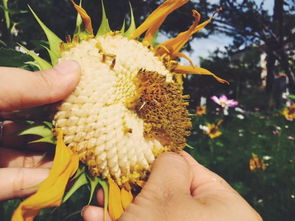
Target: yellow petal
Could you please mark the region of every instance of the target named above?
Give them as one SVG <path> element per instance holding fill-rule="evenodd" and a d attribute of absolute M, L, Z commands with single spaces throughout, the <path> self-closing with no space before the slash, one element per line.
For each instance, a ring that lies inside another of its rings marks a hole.
<path fill-rule="evenodd" d="M 121 197 L 122 205 L 124 209 L 124 210 L 129 206 L 133 199 L 133 196 L 130 190 L 129 191 L 127 190 L 123 187 L 121 190 Z"/>
<path fill-rule="evenodd" d="M 193 66 L 194 66 L 194 65 L 192 61 L 188 56 L 183 53 L 179 52 L 177 52 L 173 54 L 175 55 L 173 56 L 177 57 L 181 57 L 185 59 Z"/>
<path fill-rule="evenodd" d="M 110 178 L 108 178 L 109 186 L 109 203 L 108 207 L 110 216 L 112 219 L 112 220 L 116 220 L 120 218 L 124 211 L 121 202 L 121 193 L 120 189 L 116 183 Z"/>
<path fill-rule="evenodd" d="M 58 133 L 57 138 L 57 143 L 55 156 L 53 161 L 53 165 L 51 170 L 47 179 L 41 183 L 39 188 L 36 193 L 31 196 L 23 201 L 18 207 L 15 211 L 12 217 L 12 221 L 31 221 L 38 213 L 42 208 L 55 207 L 61 205 L 63 195 L 68 181 L 71 176 L 75 173 L 78 167 L 79 161 L 78 155 L 74 153 L 64 144 L 63 139 L 63 135 L 61 131 L 57 130 Z"/>
<path fill-rule="evenodd" d="M 189 1 L 190 0 L 166 0 L 165 2 L 161 4 L 158 8 L 151 13 L 147 18 L 134 32 L 131 36 L 131 38 L 136 38 L 140 36 L 143 33 L 148 30 L 146 38 L 144 41 L 151 41 L 153 37 L 161 25 L 169 14 Z"/>
<path fill-rule="evenodd" d="M 203 68 L 195 66 L 189 66 L 177 65 L 173 71 L 177 73 L 188 74 L 194 74 L 205 75 L 209 75 L 213 77 L 218 81 L 222 83 L 230 84 L 229 83 L 229 82 L 223 79 L 216 76 L 216 75 L 209 71 Z"/>
<path fill-rule="evenodd" d="M 178 56 L 177 52 L 178 53 L 188 41 L 192 35 L 204 28 L 207 24 L 209 24 L 214 17 L 214 16 L 220 9 L 218 9 L 208 20 L 198 25 L 199 22 L 201 17 L 199 13 L 195 10 L 192 11 L 195 20 L 194 22 L 187 31 L 182 32 L 178 34 L 178 36 L 163 43 L 158 46 L 156 54 L 160 56 L 165 53 L 166 53 L 164 49 L 162 48 L 167 48 L 172 59 Z"/>
<path fill-rule="evenodd" d="M 70 0 L 73 5 L 81 17 L 83 21 L 85 28 L 85 29 L 89 34 L 93 35 L 93 31 L 91 18 L 90 17 L 84 9 L 78 5 L 72 0 Z"/>

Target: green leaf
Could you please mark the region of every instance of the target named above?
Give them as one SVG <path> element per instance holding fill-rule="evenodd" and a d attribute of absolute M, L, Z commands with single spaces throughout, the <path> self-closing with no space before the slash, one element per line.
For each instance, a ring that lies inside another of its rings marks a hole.
<path fill-rule="evenodd" d="M 85 185 L 89 182 L 88 181 L 86 177 L 86 174 L 84 173 L 82 173 L 78 178 L 73 185 L 66 194 L 63 199 L 63 203 L 67 201 L 78 189 L 84 185 Z"/>
<path fill-rule="evenodd" d="M 293 94 L 289 94 L 291 95 L 287 95 L 288 98 L 293 99 L 295 100 L 295 95 Z"/>
<path fill-rule="evenodd" d="M 194 147 L 186 143 L 186 145 L 185 143 L 186 147 L 190 148 L 191 149 L 196 149 Z"/>
<path fill-rule="evenodd" d="M 29 62 L 33 60 L 32 57 L 27 54 L 17 51 L 13 49 L 0 48 L 0 66 L 13 67 L 19 67 L 23 66 L 26 62 Z"/>
<path fill-rule="evenodd" d="M 106 15 L 105 9 L 104 5 L 103 0 L 101 0 L 102 8 L 102 21 L 97 33 L 96 36 L 100 36 L 105 34 L 111 31 L 109 24 L 108 19 Z"/>
<path fill-rule="evenodd" d="M 130 2 L 129 1 L 130 11 L 130 24 L 128 29 L 124 34 L 124 36 L 129 37 L 132 35 L 132 34 L 136 29 L 135 21 L 132 7 Z"/>
<path fill-rule="evenodd" d="M 4 10 L 2 11 L 6 11 L 11 15 L 20 14 L 24 14 L 29 12 L 26 10 L 15 10 L 7 8 L 4 7 L 6 6 L 0 5 L 0 8 Z"/>
<path fill-rule="evenodd" d="M 0 45 L 7 46 L 7 45 L 4 41 L 0 40 Z"/>
<path fill-rule="evenodd" d="M 29 8 L 35 18 L 43 30 L 47 37 L 49 44 L 50 51 L 55 54 L 59 57 L 61 56 L 60 45 L 62 42 L 62 40 L 57 36 L 42 22 L 29 5 L 28 6 Z M 57 62 L 57 58 L 53 56 L 52 58 L 50 53 L 50 55 L 52 64 L 55 65 Z"/>
<path fill-rule="evenodd" d="M 33 52 L 29 50 L 23 46 L 19 44 L 20 47 L 24 49 L 27 53 L 28 54 L 31 56 L 40 67 L 40 70 L 44 70 L 52 68 L 52 65 L 45 60 L 41 58 Z"/>

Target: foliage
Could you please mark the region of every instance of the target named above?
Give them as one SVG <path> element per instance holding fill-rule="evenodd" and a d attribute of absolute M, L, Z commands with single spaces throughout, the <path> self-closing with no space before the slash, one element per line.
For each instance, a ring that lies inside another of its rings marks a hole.
<path fill-rule="evenodd" d="M 193 117 L 194 130 L 189 140 L 189 145 L 196 148 L 188 150 L 198 161 L 217 173 L 227 180 L 234 188 L 244 196 L 251 205 L 259 211 L 265 220 L 294 220 L 295 214 L 293 209 L 295 204 L 295 180 L 293 175 L 295 171 L 295 151 L 294 147 L 295 141 L 295 131 L 294 122 L 287 121 L 278 110 L 270 114 L 266 114 L 262 112 L 256 112 L 246 111 L 242 113 L 237 111 L 232 110 L 228 116 L 223 116 L 211 108 L 206 115 Z M 223 122 L 220 126 L 221 136 L 211 139 L 199 129 L 199 125 L 203 125 L 207 122 L 216 122 L 223 118 Z M 258 169 L 251 171 L 249 167 L 249 161 L 253 153 L 255 154 L 266 163 L 266 170 Z"/>

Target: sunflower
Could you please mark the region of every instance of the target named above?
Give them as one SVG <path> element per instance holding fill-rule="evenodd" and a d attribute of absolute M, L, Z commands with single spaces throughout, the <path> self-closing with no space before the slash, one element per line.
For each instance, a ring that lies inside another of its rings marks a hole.
<path fill-rule="evenodd" d="M 211 139 L 213 139 L 220 136 L 222 133 L 219 128 L 219 126 L 222 122 L 222 120 L 220 120 L 215 124 L 208 123 L 205 125 L 201 125 L 199 126 L 202 131 L 203 129 L 203 133 L 208 135 Z"/>
<path fill-rule="evenodd" d="M 260 159 L 256 154 L 252 153 L 252 157 L 249 161 L 249 169 L 252 171 L 254 171 L 258 169 L 264 170 L 266 169 L 266 165 L 263 159 Z"/>
<path fill-rule="evenodd" d="M 206 106 L 202 105 L 201 106 L 197 106 L 196 109 L 195 115 L 196 114 L 198 116 L 200 116 L 206 114 L 207 110 L 206 111 Z"/>
<path fill-rule="evenodd" d="M 284 115 L 285 119 L 290 120 L 288 121 L 293 121 L 295 118 L 295 103 L 292 104 L 292 105 L 283 109 L 282 114 Z"/>
<path fill-rule="evenodd" d="M 201 16 L 196 10 L 192 11 L 194 21 L 187 31 L 181 32 L 174 38 L 155 46 L 153 44 L 155 36 L 161 25 L 169 14 L 189 1 L 187 0 L 166 0 L 154 11 L 147 18 L 140 26 L 136 28 L 132 17 L 130 26 L 127 30 L 113 31 L 109 28 L 108 20 L 103 9 L 102 24 L 95 35 L 91 19 L 81 6 L 70 0 L 77 11 L 77 26 L 73 37 L 67 36 L 65 43 L 51 31 L 44 24 L 30 8 L 34 16 L 44 31 L 48 39 L 49 45 L 48 51 L 51 59 L 50 63 L 27 50 L 23 47 L 35 60 L 34 64 L 41 70 L 50 68 L 54 65 L 69 59 L 77 61 L 81 67 L 81 78 L 80 82 L 72 94 L 66 99 L 57 105 L 52 122 L 46 122 L 42 125 L 35 124 L 21 134 L 37 134 L 41 136 L 40 142 L 51 142 L 56 139 L 56 150 L 53 167 L 49 176 L 40 186 L 36 193 L 21 203 L 14 214 L 12 220 L 32 220 L 41 208 L 58 206 L 67 199 L 81 186 L 88 183 L 91 188 L 91 196 L 98 183 L 102 186 L 105 192 L 105 206 L 114 220 L 118 219 L 132 201 L 133 195 L 137 193 L 147 180 L 151 165 L 156 157 L 164 151 L 180 151 L 186 146 L 186 137 L 190 134 L 191 124 L 187 108 L 188 102 L 188 95 L 183 95 L 182 74 L 198 74 L 211 76 L 221 83 L 228 83 L 204 68 L 195 66 L 189 58 L 180 51 L 190 38 L 194 34 L 202 29 L 212 20 L 215 13 L 206 21 L 198 25 Z M 192 65 L 185 66 L 178 63 L 179 56 L 187 59 Z M 74 183 L 71 189 L 64 195 L 69 178 Z"/>

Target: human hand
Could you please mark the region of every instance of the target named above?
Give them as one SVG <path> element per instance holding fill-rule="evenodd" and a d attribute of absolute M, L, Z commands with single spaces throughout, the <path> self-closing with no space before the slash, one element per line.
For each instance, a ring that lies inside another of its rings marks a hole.
<path fill-rule="evenodd" d="M 182 152 L 180 155 L 173 153 L 164 153 L 154 162 L 151 174 L 148 181 L 134 201 L 127 209 L 119 220 L 122 221 L 142 221 L 146 220 L 151 221 L 175 220 L 196 221 L 234 221 L 238 220 L 243 221 L 258 221 L 262 220 L 258 213 L 223 179 L 219 176 L 198 163 L 188 153 Z M 96 221 L 103 220 L 103 208 L 92 206 L 87 206 L 82 210 L 82 215 L 85 221 Z M 103 198 L 102 191 L 98 191 L 97 195 L 98 201 L 102 206 Z"/>
<path fill-rule="evenodd" d="M 79 75 L 80 69 L 77 63 L 72 61 L 67 61 L 51 69 L 43 71 L 33 72 L 15 68 L 0 67 L 0 120 L 5 114 L 5 112 L 43 105 L 59 101 L 67 97 L 73 91 L 79 80 Z M 2 121 L 3 132 L 2 137 L 0 133 L 0 201 L 3 200 L 30 195 L 36 191 L 36 186 L 47 177 L 51 166 L 51 161 L 47 159 L 45 161 L 43 155 L 39 153 L 25 153 L 12 148 L 19 148 L 26 145 L 22 137 L 13 136 L 19 125 L 11 121 Z"/>

